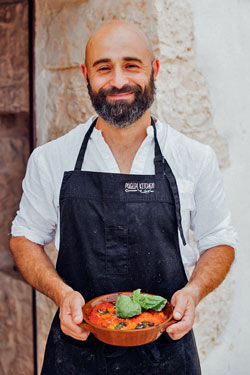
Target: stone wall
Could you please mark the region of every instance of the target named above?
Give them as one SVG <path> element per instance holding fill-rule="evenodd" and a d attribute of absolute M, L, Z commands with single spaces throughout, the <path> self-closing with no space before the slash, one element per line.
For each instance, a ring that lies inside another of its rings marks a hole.
<path fill-rule="evenodd" d="M 10 226 L 19 204 L 22 190 L 21 183 L 25 172 L 26 164 L 29 153 L 29 98 L 28 49 L 28 1 L 0 1 L 0 48 L 1 52 L 0 61 L 0 239 L 0 282 L 1 286 L 0 297 L 0 346 L 1 350 L 0 363 L 0 375 L 22 374 L 33 375 L 33 360 L 32 293 L 31 289 L 13 269 L 13 263 L 9 251 L 9 240 Z"/>
<path fill-rule="evenodd" d="M 0 359 L 0 375 L 15 375 L 20 374 L 34 375 L 33 358 L 33 333 L 32 310 L 32 299 L 31 288 L 23 281 L 16 277 L 15 278 L 11 272 L 0 272 L 0 282 L 1 286 L 0 293 L 0 350 L 1 354 Z"/>
<path fill-rule="evenodd" d="M 153 113 L 183 133 L 202 142 L 209 144 L 215 149 L 221 167 L 226 168 L 229 164 L 228 144 L 214 126 L 208 82 L 197 66 L 196 59 L 192 12 L 188 0 L 162 0 L 150 1 L 122 0 L 118 2 L 104 1 L 100 7 L 100 0 L 82 1 L 50 0 L 36 0 L 36 21 L 36 53 L 37 143 L 41 144 L 62 135 L 80 122 L 85 121 L 93 112 L 81 72 L 80 66 L 84 57 L 84 47 L 90 35 L 102 24 L 114 19 L 125 19 L 141 26 L 151 38 L 155 54 L 160 58 L 161 69 L 157 82 L 157 98 L 153 108 Z M 233 283 L 229 277 L 218 289 L 200 304 L 197 314 L 195 328 L 201 360 L 204 360 L 215 346 L 221 343 L 221 338 L 228 321 L 228 309 L 233 293 Z M 49 325 L 55 309 L 52 303 L 42 296 L 38 300 L 39 332 L 39 365 L 42 361 L 44 345 Z M 55 257 L 55 250 L 51 244 L 48 253 Z"/>

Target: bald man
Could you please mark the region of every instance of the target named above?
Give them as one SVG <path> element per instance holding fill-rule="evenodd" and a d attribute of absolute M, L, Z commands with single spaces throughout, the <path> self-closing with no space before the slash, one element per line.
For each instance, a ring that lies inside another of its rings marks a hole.
<path fill-rule="evenodd" d="M 115 21 L 101 27 L 89 40 L 82 69 L 93 106 L 97 114 L 62 137 L 35 149 L 31 155 L 23 185 L 23 194 L 19 210 L 12 226 L 12 237 L 10 245 L 15 262 L 26 280 L 34 287 L 52 299 L 58 307 L 49 336 L 41 375 L 149 374 L 200 375 L 200 366 L 192 329 L 196 307 L 200 300 L 220 284 L 225 277 L 233 261 L 236 235 L 230 223 L 230 214 L 226 206 L 221 177 L 215 156 L 211 148 L 187 138 L 151 115 L 150 107 L 154 99 L 156 78 L 159 70 L 159 60 L 154 57 L 149 40 L 138 27 L 123 21 Z M 132 291 L 139 288 L 144 292 L 162 296 L 170 300 L 174 308 L 173 316 L 175 320 L 155 342 L 136 347 L 119 347 L 102 343 L 81 327 L 83 305 L 88 301 L 98 296 L 114 292 Z M 54 239 L 59 253 L 55 270 L 44 250 L 44 245 Z M 189 229 L 193 230 L 200 255 L 198 259 L 189 242 Z M 188 281 L 188 269 L 194 265 L 194 270 Z"/>

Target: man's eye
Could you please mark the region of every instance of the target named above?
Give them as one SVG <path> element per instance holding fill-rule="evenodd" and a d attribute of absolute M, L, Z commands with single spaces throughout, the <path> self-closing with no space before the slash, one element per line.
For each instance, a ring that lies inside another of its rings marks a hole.
<path fill-rule="evenodd" d="M 134 64 L 127 64 L 126 67 L 130 69 L 137 68 L 138 68 L 138 66 Z"/>
<path fill-rule="evenodd" d="M 97 71 L 107 71 L 111 69 L 108 67 L 101 67 L 97 69 L 99 70 Z"/>

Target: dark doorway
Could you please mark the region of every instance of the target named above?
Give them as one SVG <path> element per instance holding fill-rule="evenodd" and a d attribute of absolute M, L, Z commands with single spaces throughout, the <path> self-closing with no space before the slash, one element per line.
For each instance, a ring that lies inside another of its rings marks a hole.
<path fill-rule="evenodd" d="M 22 181 L 25 171 L 28 157 L 33 147 L 33 125 L 34 121 L 33 104 L 33 30 L 34 16 L 33 1 L 24 0 L 20 1 L 0 1 L 0 281 L 1 285 L 0 298 L 0 336 L 1 344 L 0 371 L 1 375 L 23 374 L 28 375 L 36 374 L 36 343 L 34 294 L 31 287 L 25 283 L 15 268 L 9 252 L 9 243 L 11 223 L 18 208 L 22 192 Z"/>

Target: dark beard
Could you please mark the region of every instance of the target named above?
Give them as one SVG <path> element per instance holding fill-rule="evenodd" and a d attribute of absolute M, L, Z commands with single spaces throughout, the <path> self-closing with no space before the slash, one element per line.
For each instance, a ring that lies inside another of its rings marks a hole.
<path fill-rule="evenodd" d="M 120 89 L 113 87 L 109 89 L 100 89 L 96 94 L 92 89 L 88 77 L 87 78 L 87 85 L 88 91 L 92 104 L 94 108 L 101 118 L 103 118 L 106 122 L 115 127 L 123 128 L 127 127 L 133 123 L 140 119 L 145 112 L 152 104 L 154 100 L 155 90 L 154 77 L 152 68 L 152 70 L 149 82 L 147 86 L 145 86 L 144 90 L 138 85 L 125 85 Z M 127 92 L 134 92 L 134 99 L 130 104 L 125 100 L 117 100 L 112 104 L 107 101 L 106 96 L 114 94 L 126 93 Z"/>

